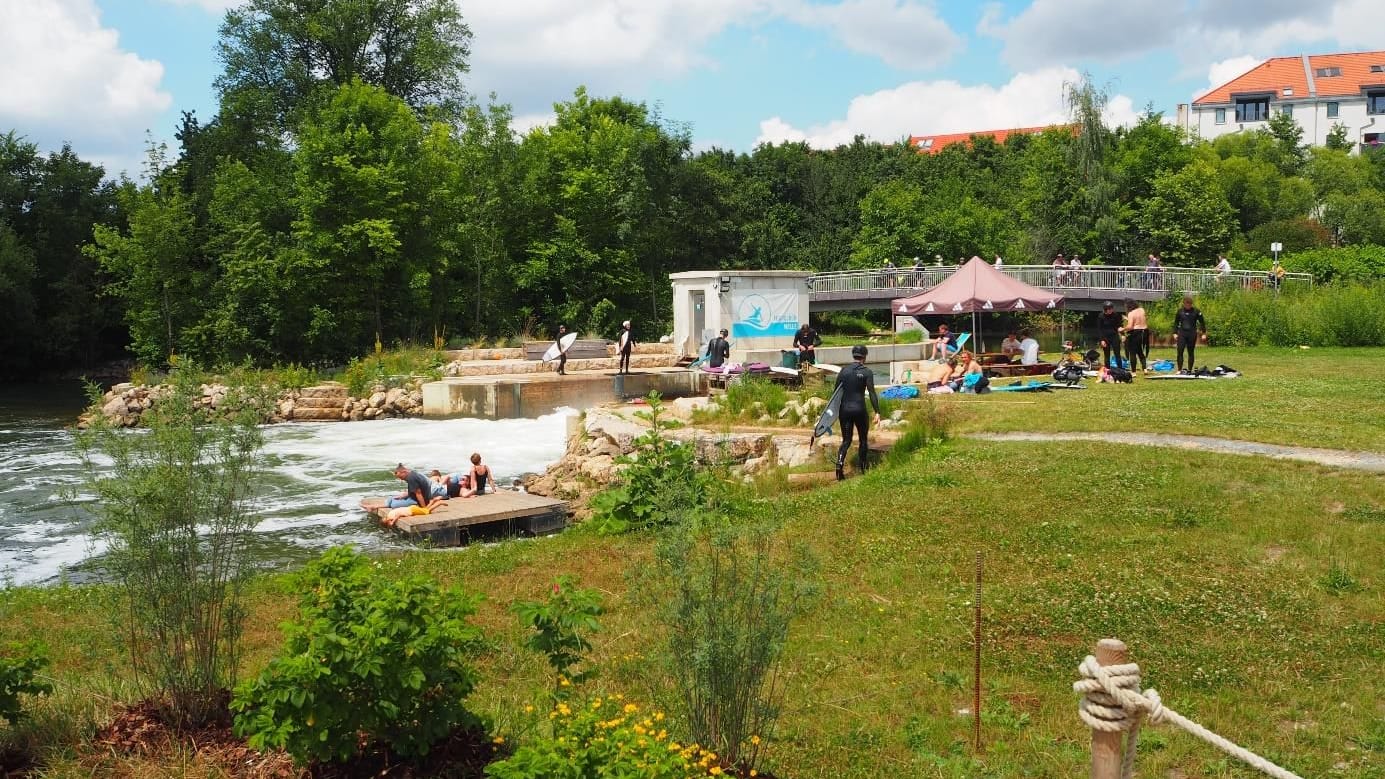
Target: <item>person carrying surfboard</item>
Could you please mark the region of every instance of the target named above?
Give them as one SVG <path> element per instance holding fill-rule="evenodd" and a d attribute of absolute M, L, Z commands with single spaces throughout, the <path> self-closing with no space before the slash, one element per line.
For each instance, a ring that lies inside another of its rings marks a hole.
<path fill-rule="evenodd" d="M 617 341 L 617 350 L 619 358 L 618 369 L 618 374 L 629 374 L 629 363 L 634 343 L 631 320 L 625 320 L 622 324 L 622 328 Z"/>
<path fill-rule="evenodd" d="M 869 446 L 868 442 L 869 420 L 867 416 L 866 401 L 867 393 L 874 410 L 874 421 L 878 424 L 880 420 L 880 409 L 872 372 L 864 363 L 869 352 L 864 345 L 852 346 L 853 364 L 845 368 L 837 376 L 836 387 L 840 393 L 840 410 L 839 414 L 842 436 L 842 441 L 836 461 L 836 476 L 838 480 L 844 479 L 845 458 L 853 440 L 853 432 L 858 432 L 860 439 L 858 453 L 858 471 L 864 473 L 868 467 Z"/>
<path fill-rule="evenodd" d="M 558 364 L 556 372 L 559 375 L 565 375 L 565 366 L 567 361 L 566 350 L 563 344 L 563 338 L 567 333 L 566 325 L 559 325 L 555 336 L 554 343 L 558 350 Z"/>
<path fill-rule="evenodd" d="M 712 339 L 708 344 L 705 356 L 711 368 L 719 368 L 730 358 L 730 347 L 727 338 L 729 332 L 725 329 L 721 329 L 718 336 Z"/>

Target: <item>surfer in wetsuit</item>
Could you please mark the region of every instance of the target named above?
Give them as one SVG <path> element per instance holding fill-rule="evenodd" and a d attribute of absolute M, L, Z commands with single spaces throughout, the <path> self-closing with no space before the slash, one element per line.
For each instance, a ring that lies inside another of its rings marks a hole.
<path fill-rule="evenodd" d="M 805 365 L 815 365 L 815 347 L 821 344 L 821 338 L 815 329 L 805 322 L 799 327 L 794 336 L 793 347 L 798 350 L 798 358 L 800 366 Z"/>
<path fill-rule="evenodd" d="M 705 356 L 710 367 L 719 368 L 729 359 L 730 353 L 729 341 L 727 341 L 728 331 L 725 329 L 721 329 L 718 336 L 712 339 L 708 344 Z"/>
<path fill-rule="evenodd" d="M 562 341 L 567 332 L 565 325 L 559 325 L 554 342 L 558 349 L 558 365 L 556 373 L 559 375 L 565 375 L 565 365 L 567 360 L 566 351 L 563 346 Z"/>
<path fill-rule="evenodd" d="M 853 441 L 853 432 L 859 432 L 860 439 L 858 451 L 859 473 L 867 471 L 869 450 L 868 439 L 869 421 L 867 416 L 866 403 L 867 392 L 875 412 L 874 419 L 877 424 L 880 419 L 879 403 L 874 384 L 873 373 L 865 364 L 868 351 L 864 345 L 852 346 L 853 364 L 845 368 L 837 376 L 836 387 L 842 392 L 839 416 L 843 440 L 838 453 L 836 464 L 836 476 L 838 480 L 844 479 L 844 467 L 846 455 Z"/>
<path fill-rule="evenodd" d="M 629 374 L 630 357 L 634 343 L 632 329 L 630 320 L 625 320 L 622 324 L 622 329 L 618 337 L 617 348 L 619 360 L 618 367 L 618 374 Z"/>
<path fill-rule="evenodd" d="M 1102 365 L 1113 367 L 1121 367 L 1121 346 L 1120 333 L 1122 329 L 1122 318 L 1120 314 L 1116 313 L 1112 302 L 1107 301 L 1103 303 L 1102 311 L 1097 318 L 1097 331 L 1102 350 Z M 1114 354 L 1115 361 L 1110 360 Z"/>
<path fill-rule="evenodd" d="M 1175 312 L 1174 319 L 1173 336 L 1177 345 L 1177 367 L 1180 373 L 1185 372 L 1191 374 L 1195 369 L 1195 350 L 1200 334 L 1205 334 L 1206 326 L 1202 312 L 1194 306 L 1192 295 L 1184 295 L 1182 302 L 1182 307 Z M 1185 350 L 1188 357 L 1186 372 L 1183 367 Z"/>

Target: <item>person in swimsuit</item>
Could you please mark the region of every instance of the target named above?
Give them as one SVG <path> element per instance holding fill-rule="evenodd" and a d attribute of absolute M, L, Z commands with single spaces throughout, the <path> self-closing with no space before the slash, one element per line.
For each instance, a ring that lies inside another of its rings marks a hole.
<path fill-rule="evenodd" d="M 875 412 L 874 419 L 878 425 L 880 418 L 880 409 L 873 378 L 873 372 L 864 364 L 869 350 L 863 345 L 852 346 L 853 364 L 845 368 L 838 374 L 836 384 L 842 393 L 840 404 L 840 421 L 843 441 L 839 449 L 836 464 L 836 476 L 838 480 L 844 479 L 844 468 L 845 458 L 853 440 L 853 432 L 859 432 L 858 471 L 863 473 L 867 470 L 869 450 L 868 439 L 869 421 L 866 408 L 867 393 Z"/>
<path fill-rule="evenodd" d="M 473 453 L 470 458 L 472 465 L 470 473 L 471 481 L 474 488 L 473 495 L 481 495 L 485 493 L 488 485 L 492 480 L 492 475 L 488 465 L 482 465 L 482 459 L 480 453 Z"/>

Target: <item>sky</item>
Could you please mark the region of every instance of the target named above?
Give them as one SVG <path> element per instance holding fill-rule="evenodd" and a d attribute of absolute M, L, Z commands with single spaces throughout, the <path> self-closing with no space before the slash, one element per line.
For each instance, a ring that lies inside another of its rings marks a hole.
<path fill-rule="evenodd" d="M 1149 106 L 1171 117 L 1178 105 L 1274 56 L 1385 48 L 1385 4 L 1377 0 L 1006 0 L 999 2 L 931 0 L 457 0 L 474 37 L 467 88 L 483 99 L 491 93 L 514 109 L 517 130 L 542 125 L 579 84 L 595 95 L 619 95 L 655 106 L 664 119 L 690 128 L 696 150 L 717 147 L 748 151 L 758 143 L 792 140 L 830 148 L 860 135 L 886 143 L 914 135 L 1041 125 L 1064 121 L 1063 86 L 1086 73 L 1110 92 L 1109 121 L 1128 124 Z M 170 142 L 182 110 L 214 116 L 217 30 L 224 11 L 244 0 L 0 0 L 0 134 L 13 130 L 48 152 L 69 141 L 80 156 L 105 164 L 109 175 L 138 174 L 147 142 Z"/>

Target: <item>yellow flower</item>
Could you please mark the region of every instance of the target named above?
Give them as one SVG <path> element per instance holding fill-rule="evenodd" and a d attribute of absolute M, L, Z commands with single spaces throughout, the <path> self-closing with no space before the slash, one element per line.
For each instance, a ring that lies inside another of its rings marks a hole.
<path fill-rule="evenodd" d="M 749 773 L 750 778 L 751 777 L 757 777 L 759 772 L 755 769 L 751 769 Z"/>
<path fill-rule="evenodd" d="M 496 736 L 493 740 L 493 744 L 499 745 L 505 742 L 504 736 Z"/>
<path fill-rule="evenodd" d="M 710 769 L 709 773 L 714 776 L 722 775 L 722 770 L 719 766 L 714 766 Z"/>
<path fill-rule="evenodd" d="M 655 713 L 654 719 L 657 721 L 664 721 L 665 717 L 664 713 L 660 711 Z"/>
<path fill-rule="evenodd" d="M 753 745 L 758 745 L 762 742 L 758 735 L 752 735 L 750 740 Z"/>
<path fill-rule="evenodd" d="M 676 742 L 669 742 L 668 748 L 670 752 L 679 751 L 682 747 Z"/>
<path fill-rule="evenodd" d="M 530 705 L 526 705 L 524 709 L 525 713 L 532 713 L 534 710 L 534 706 Z"/>
<path fill-rule="evenodd" d="M 633 703 L 629 703 L 624 706 L 625 713 L 633 713 L 638 710 L 638 706 Z"/>
<path fill-rule="evenodd" d="M 593 709 L 601 708 L 602 703 L 602 699 L 598 698 L 593 701 L 591 705 Z"/>
<path fill-rule="evenodd" d="M 571 709 L 564 703 L 560 703 L 557 708 L 558 712 L 562 715 L 567 716 L 571 714 Z"/>
<path fill-rule="evenodd" d="M 559 682 L 560 686 L 565 687 L 571 686 L 571 681 L 564 677 L 560 677 L 560 681 Z"/>

